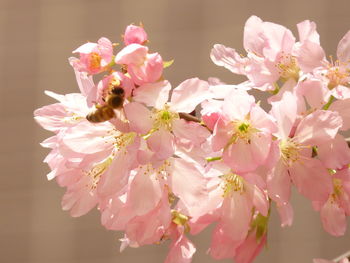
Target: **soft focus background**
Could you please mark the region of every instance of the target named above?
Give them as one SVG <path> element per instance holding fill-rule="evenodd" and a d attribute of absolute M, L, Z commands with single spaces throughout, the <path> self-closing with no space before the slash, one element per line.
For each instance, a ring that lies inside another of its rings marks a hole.
<path fill-rule="evenodd" d="M 222 43 L 242 51 L 243 26 L 247 18 L 254 13 L 264 20 L 282 24 L 296 32 L 296 23 L 306 19 L 316 21 L 321 38 L 321 42 L 328 54 L 334 54 L 339 40 L 350 28 L 350 0 L 325 1 L 313 0 L 274 1 L 270 0 L 146 0 L 142 1 L 100 0 L 0 0 L 0 89 L 1 125 L 0 166 L 1 172 L 0 195 L 0 263 L 70 263 L 163 262 L 168 244 L 150 246 L 138 249 L 129 249 L 119 254 L 119 240 L 121 234 L 105 230 L 99 223 L 99 216 L 96 210 L 80 218 L 72 218 L 60 208 L 60 200 L 64 190 L 59 188 L 54 181 L 49 182 L 45 179 L 49 168 L 41 162 L 49 151 L 40 147 L 39 143 L 50 135 L 33 122 L 32 113 L 34 109 L 54 102 L 42 93 L 47 89 L 59 93 L 78 92 L 73 72 L 66 60 L 73 50 L 87 41 L 95 42 L 102 35 L 118 43 L 126 25 L 142 21 L 149 35 L 151 50 L 159 52 L 166 61 L 175 58 L 175 62 L 164 74 L 175 86 L 185 79 L 196 76 L 205 79 L 211 76 L 218 77 L 231 84 L 243 80 L 222 68 L 217 67 L 210 61 L 209 54 L 214 43 Z M 318 214 L 312 210 L 310 203 L 298 195 L 294 195 L 295 221 L 292 227 L 281 230 L 276 212 L 272 213 L 267 247 L 257 259 L 257 263 L 274 262 L 289 263 L 310 262 L 313 257 L 333 258 L 350 248 L 350 231 L 342 238 L 331 237 L 322 230 Z M 210 230 L 192 239 L 198 246 L 198 252 L 194 258 L 194 263 L 215 262 L 205 254 L 209 244 Z"/>

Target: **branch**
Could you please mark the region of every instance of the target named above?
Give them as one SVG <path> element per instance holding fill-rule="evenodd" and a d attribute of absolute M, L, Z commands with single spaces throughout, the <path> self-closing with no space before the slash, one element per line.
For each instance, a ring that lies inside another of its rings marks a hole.
<path fill-rule="evenodd" d="M 186 113 L 180 112 L 179 115 L 180 118 L 188 121 L 192 121 L 194 122 L 201 123 L 201 120 L 198 118 L 188 113 Z"/>
<path fill-rule="evenodd" d="M 201 124 L 202 126 L 207 127 L 206 125 L 202 123 L 202 122 L 199 118 L 192 115 L 188 113 L 186 113 L 180 112 L 179 115 L 180 118 L 185 120 L 187 121 L 191 121 L 196 122 Z M 345 139 L 349 147 L 350 147 L 350 137 Z"/>

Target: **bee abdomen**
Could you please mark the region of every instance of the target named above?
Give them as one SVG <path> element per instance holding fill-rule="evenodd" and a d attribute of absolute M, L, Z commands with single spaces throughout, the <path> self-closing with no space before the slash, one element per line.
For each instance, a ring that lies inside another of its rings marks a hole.
<path fill-rule="evenodd" d="M 116 116 L 115 115 L 113 108 L 110 107 L 106 105 L 101 107 L 100 107 L 93 111 L 89 113 L 86 117 L 87 120 L 93 123 L 97 123 L 106 121 L 111 119 Z"/>

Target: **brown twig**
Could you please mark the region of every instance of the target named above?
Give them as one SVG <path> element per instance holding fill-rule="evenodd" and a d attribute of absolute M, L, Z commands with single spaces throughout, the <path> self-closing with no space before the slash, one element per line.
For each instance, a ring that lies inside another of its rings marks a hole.
<path fill-rule="evenodd" d="M 201 123 L 201 120 L 198 118 L 188 113 L 184 113 L 180 112 L 179 115 L 180 118 L 188 121 L 192 121 L 194 122 Z"/>

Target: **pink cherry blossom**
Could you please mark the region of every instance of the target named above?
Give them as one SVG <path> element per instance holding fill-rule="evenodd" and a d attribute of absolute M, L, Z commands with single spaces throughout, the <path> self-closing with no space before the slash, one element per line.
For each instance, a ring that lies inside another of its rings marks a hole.
<path fill-rule="evenodd" d="M 100 38 L 97 43 L 87 43 L 74 50 L 73 53 L 80 53 L 80 59 L 73 62 L 73 67 L 77 69 L 77 70 L 81 72 L 85 72 L 89 74 L 96 74 L 101 72 L 105 70 L 106 66 L 112 61 L 113 51 L 113 47 L 111 41 L 106 38 Z"/>

